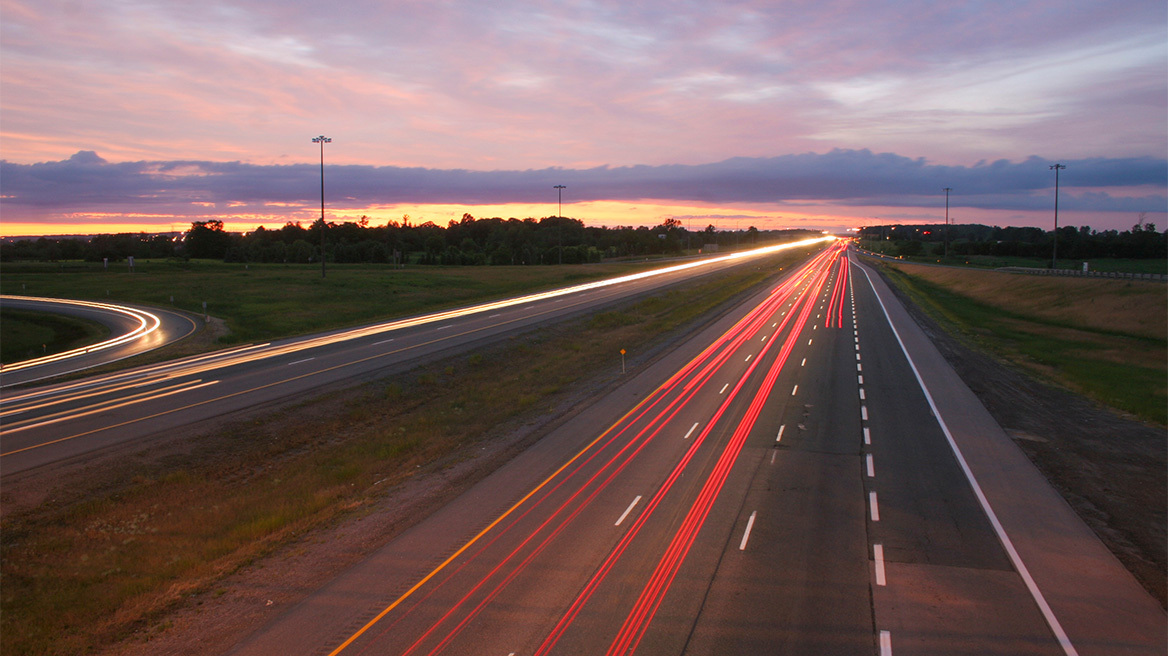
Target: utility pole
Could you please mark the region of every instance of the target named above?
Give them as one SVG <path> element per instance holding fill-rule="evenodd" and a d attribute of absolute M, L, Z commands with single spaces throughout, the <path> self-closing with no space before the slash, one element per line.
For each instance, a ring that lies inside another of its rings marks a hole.
<path fill-rule="evenodd" d="M 953 189 L 949 187 L 945 187 L 944 190 L 946 194 L 945 228 L 944 231 L 944 258 L 948 259 L 948 244 L 949 242 L 948 237 L 949 215 L 949 194 Z"/>
<path fill-rule="evenodd" d="M 558 263 L 562 265 L 562 190 L 567 187 L 564 185 L 555 185 L 553 188 L 557 189 L 558 199 L 557 225 L 558 247 Z"/>
<path fill-rule="evenodd" d="M 1052 255 L 1052 261 L 1051 268 L 1055 269 L 1057 265 L 1057 244 L 1058 236 L 1057 232 L 1058 228 L 1057 216 L 1058 208 L 1059 172 L 1067 166 L 1057 163 L 1049 166 L 1050 169 L 1055 170 L 1056 174 L 1056 183 L 1054 213 L 1054 237 Z"/>
<path fill-rule="evenodd" d="M 332 139 L 322 135 L 311 139 L 315 143 L 320 143 L 320 169 L 321 191 L 321 214 L 320 218 L 321 226 L 321 264 L 322 278 L 326 277 L 325 264 L 325 231 L 326 227 L 325 216 L 324 181 L 323 147 L 325 143 L 331 143 Z"/>

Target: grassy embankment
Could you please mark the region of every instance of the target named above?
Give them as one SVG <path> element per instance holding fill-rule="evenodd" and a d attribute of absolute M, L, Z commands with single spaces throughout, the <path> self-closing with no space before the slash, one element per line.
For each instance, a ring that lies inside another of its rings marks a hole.
<path fill-rule="evenodd" d="M 951 255 L 942 263 L 953 266 L 967 266 L 978 268 L 1024 267 L 1029 268 L 1049 268 L 1051 263 L 1050 258 L 990 255 Z M 1101 272 L 1136 273 L 1168 274 L 1168 261 L 1161 259 L 1139 259 L 1097 258 L 1088 260 L 1089 270 Z M 900 242 L 864 240 L 858 245 L 864 249 L 892 256 L 898 256 Z M 1057 269 L 1081 270 L 1083 260 L 1060 258 L 1057 262 Z M 938 263 L 944 258 L 938 255 L 930 255 L 908 256 L 903 259 L 909 262 Z M 925 246 L 931 251 L 937 244 L 930 243 Z"/>
<path fill-rule="evenodd" d="M 68 316 L 20 310 L 0 309 L 0 362 L 7 364 L 40 356 L 57 353 L 103 340 L 109 335 L 109 330 L 100 324 Z"/>
<path fill-rule="evenodd" d="M 1099 279 L 1055 278 L 896 263 L 884 266 L 894 282 L 944 325 L 967 340 L 1044 378 L 1150 422 L 1162 425 L 1168 423 L 1168 298 L 1163 283 Z"/>
<path fill-rule="evenodd" d="M 396 316 L 403 316 L 565 285 L 576 284 L 659 266 L 661 262 L 537 267 L 437 267 L 396 269 L 388 265 L 330 265 L 323 280 L 318 266 L 274 264 L 229 264 L 211 261 L 156 261 L 137 263 L 134 274 L 119 268 L 105 271 L 100 263 L 4 263 L 0 269 L 0 293 L 135 303 L 184 310 L 201 316 L 206 301 L 208 315 L 223 319 L 231 333 L 219 339 L 220 344 L 259 341 L 351 326 Z"/>
<path fill-rule="evenodd" d="M 236 424 L 190 441 L 188 456 L 161 459 L 125 458 L 119 465 L 96 467 L 53 490 L 42 506 L 3 518 L 3 579 L 0 648 L 4 654 L 75 654 L 164 628 L 166 615 L 196 592 L 211 591 L 225 576 L 307 533 L 363 511 L 407 478 L 475 452 L 477 444 L 534 413 L 546 413 L 585 382 L 603 380 L 618 372 L 620 347 L 634 355 L 773 275 L 779 269 L 807 256 L 790 252 L 619 308 L 541 331 L 501 345 L 423 368 L 408 375 L 309 401 L 260 419 Z"/>

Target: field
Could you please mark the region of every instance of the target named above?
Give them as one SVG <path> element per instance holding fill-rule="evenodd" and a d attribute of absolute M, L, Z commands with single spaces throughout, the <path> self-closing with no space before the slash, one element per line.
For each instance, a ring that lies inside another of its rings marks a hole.
<path fill-rule="evenodd" d="M 632 368 L 650 349 L 667 343 L 672 336 L 804 256 L 785 252 L 753 266 L 719 274 L 643 300 L 428 366 L 408 374 L 317 399 L 197 435 L 166 452 L 146 451 L 97 463 L 45 484 L 48 503 L 14 498 L 11 489 L 3 494 L 1 651 L 5 654 L 70 654 L 91 652 L 133 636 L 145 641 L 166 628 L 169 613 L 208 594 L 221 594 L 220 582 L 234 572 L 322 528 L 367 511 L 397 485 L 416 475 L 446 470 L 500 443 L 514 444 L 518 433 L 551 420 L 615 378 L 621 365 L 614 343 L 628 350 Z"/>
<path fill-rule="evenodd" d="M 1168 302 L 1164 283 L 1097 279 L 1057 278 L 897 263 L 888 266 L 898 283 L 912 294 L 914 299 L 968 340 L 1045 379 L 1084 394 L 1100 402 L 1162 426 L 1168 423 Z"/>
<path fill-rule="evenodd" d="M 6 364 L 39 356 L 56 353 L 102 340 L 110 333 L 103 325 L 68 316 L 37 312 L 0 309 L 0 335 L 4 336 L 0 344 L 0 361 Z"/>
<path fill-rule="evenodd" d="M 944 264 L 955 266 L 967 266 L 977 268 L 1023 267 L 1030 268 L 1048 268 L 1051 263 L 1049 258 L 991 255 L 970 255 L 964 256 L 952 255 Z M 1130 273 L 1168 274 L 1168 261 L 1161 259 L 1132 259 L 1099 258 L 1088 260 L 1090 271 Z M 903 242 L 865 240 L 860 245 L 865 249 L 893 256 L 898 255 L 898 245 Z M 1059 258 L 1056 268 L 1080 271 L 1084 260 Z M 941 258 L 936 255 L 906 256 L 905 262 L 939 263 Z M 930 243 L 925 246 L 930 250 L 938 244 Z"/>
<path fill-rule="evenodd" d="M 219 339 L 222 344 L 265 340 L 328 330 L 534 291 L 619 275 L 663 264 L 642 262 L 589 265 L 539 266 L 416 267 L 398 270 L 389 265 L 331 265 L 322 280 L 319 267 L 281 264 L 226 264 L 219 261 L 140 261 L 132 274 L 123 266 L 105 270 L 100 263 L 4 263 L 0 273 L 0 293 L 93 300 L 121 301 L 184 310 L 202 316 L 205 301 L 207 314 L 225 321 L 229 334 Z"/>

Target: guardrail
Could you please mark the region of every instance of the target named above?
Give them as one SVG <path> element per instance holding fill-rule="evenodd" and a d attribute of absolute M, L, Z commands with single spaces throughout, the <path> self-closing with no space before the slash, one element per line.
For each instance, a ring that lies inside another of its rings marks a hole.
<path fill-rule="evenodd" d="M 1168 275 L 1163 274 L 1141 273 L 1105 272 L 1095 271 L 1084 271 L 1073 269 L 1054 269 L 1010 266 L 997 268 L 998 271 L 1036 275 L 1046 275 L 1121 279 L 1155 281 L 1163 282 L 1168 281 Z"/>

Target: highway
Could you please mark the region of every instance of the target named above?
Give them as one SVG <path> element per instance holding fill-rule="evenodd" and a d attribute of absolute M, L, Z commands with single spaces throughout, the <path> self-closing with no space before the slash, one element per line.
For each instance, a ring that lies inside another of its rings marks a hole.
<path fill-rule="evenodd" d="M 954 410 L 927 391 L 944 387 L 938 366 L 921 353 L 887 291 L 837 245 L 822 253 L 602 399 L 471 490 L 296 605 L 274 611 L 269 623 L 234 647 L 233 654 L 802 654 L 994 654 L 1163 653 L 1165 614 L 1050 489 L 1003 434 L 991 447 L 975 411 Z"/>
<path fill-rule="evenodd" d="M 1168 638 L 1166 615 L 1031 465 L 948 366 L 877 275 L 835 243 L 781 277 L 586 407 L 504 466 L 298 603 L 269 608 L 267 622 L 233 646 L 231 654 L 493 654 L 521 656 L 551 654 L 1163 654 Z M 680 270 L 658 276 L 532 297 L 295 340 L 246 347 L 4 397 L 1 466 L 6 474 L 133 440 L 144 440 L 201 420 L 386 372 L 642 294 L 694 274 Z"/>
<path fill-rule="evenodd" d="M 212 418 L 263 407 L 334 385 L 348 385 L 404 369 L 422 359 L 466 349 L 556 321 L 586 313 L 699 276 L 737 266 L 748 266 L 765 255 L 789 248 L 818 249 L 825 240 L 817 239 L 682 263 L 639 274 L 324 334 L 240 347 L 76 381 L 6 392 L 0 402 L 0 470 L 6 476 L 114 446 L 146 439 L 157 439 Z"/>

